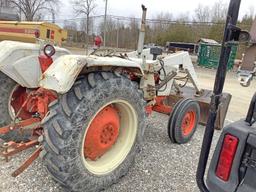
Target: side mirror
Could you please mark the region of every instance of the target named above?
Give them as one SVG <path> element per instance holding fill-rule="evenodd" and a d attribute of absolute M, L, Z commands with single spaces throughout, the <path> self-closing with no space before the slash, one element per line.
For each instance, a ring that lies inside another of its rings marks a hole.
<path fill-rule="evenodd" d="M 241 42 L 249 42 L 251 40 L 251 36 L 249 32 L 247 31 L 240 31 L 238 41 Z"/>
<path fill-rule="evenodd" d="M 248 31 L 244 31 L 238 28 L 237 30 L 233 30 L 234 40 L 239 42 L 242 43 L 246 43 L 250 41 L 251 40 L 251 36 L 249 32 Z"/>
<path fill-rule="evenodd" d="M 229 24 L 228 28 L 230 28 L 232 32 L 232 39 L 235 41 L 237 41 L 241 43 L 245 43 L 250 41 L 251 40 L 251 36 L 249 32 L 247 31 L 240 30 L 242 29 L 234 25 Z"/>

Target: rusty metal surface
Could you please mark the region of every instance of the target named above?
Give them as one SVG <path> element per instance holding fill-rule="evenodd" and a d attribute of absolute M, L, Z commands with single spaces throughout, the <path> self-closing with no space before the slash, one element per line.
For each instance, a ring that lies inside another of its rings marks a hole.
<path fill-rule="evenodd" d="M 254 71 L 255 66 L 254 62 L 256 61 L 256 44 L 251 45 L 246 51 L 242 62 L 242 64 L 240 70 L 244 70 L 252 72 L 253 71 Z"/>
<path fill-rule="evenodd" d="M 42 150 L 42 146 L 40 146 L 37 150 L 33 152 L 33 153 L 29 158 L 24 161 L 22 165 L 11 174 L 12 177 L 17 177 L 19 175 L 33 163 L 35 159 L 36 160 L 39 157 L 40 153 Z"/>
<path fill-rule="evenodd" d="M 33 118 L 25 120 L 12 124 L 8 125 L 4 127 L 1 127 L 0 130 L 0 134 L 7 134 L 7 133 L 16 129 L 21 129 L 21 133 L 22 135 L 22 130 L 28 130 L 28 129 L 32 130 L 40 127 L 40 125 L 41 119 L 39 118 Z"/>
<path fill-rule="evenodd" d="M 196 95 L 195 91 L 193 88 L 189 87 L 185 87 L 181 89 L 181 92 L 178 96 L 173 90 L 170 95 L 170 96 L 166 98 L 163 102 L 165 105 L 174 106 L 180 99 L 185 98 L 191 98 L 199 102 L 200 108 L 200 124 L 205 125 L 206 125 L 209 114 L 210 103 L 211 101 L 212 91 L 208 90 L 203 90 L 200 96 Z M 227 93 L 223 93 L 223 98 L 222 96 L 221 102 L 218 113 L 217 114 L 217 119 L 215 123 L 215 128 L 219 130 L 223 128 L 229 104 L 231 99 L 231 95 Z"/>
<path fill-rule="evenodd" d="M 138 58 L 141 58 L 141 55 L 143 50 L 145 38 L 146 26 L 146 21 L 147 9 L 143 4 L 142 7 L 143 12 L 142 16 L 141 25 L 139 36 L 137 51 Z"/>
<path fill-rule="evenodd" d="M 251 71 L 249 72 L 254 71 L 255 66 L 254 62 L 256 61 L 256 20 L 255 18 L 251 27 L 250 33 L 251 37 L 251 41 L 252 45 L 246 50 L 242 63 L 240 70 Z"/>
<path fill-rule="evenodd" d="M 4 144 L 3 149 L 4 147 L 4 151 L 1 153 L 1 157 L 2 155 L 6 160 L 7 162 L 9 157 L 14 155 L 22 151 L 32 147 L 39 144 L 38 139 L 33 140 L 28 142 L 22 143 L 16 143 L 12 141 L 9 142 Z"/>
<path fill-rule="evenodd" d="M 251 37 L 251 41 L 252 43 L 256 43 L 256 19 L 255 19 L 252 25 L 250 32 Z"/>
<path fill-rule="evenodd" d="M 172 109 L 171 105 L 172 107 L 174 104 L 172 105 L 173 104 L 168 104 L 166 103 L 167 97 L 165 96 L 157 96 L 155 100 L 156 100 L 156 102 L 154 106 L 153 105 L 152 110 L 160 113 L 167 114 L 167 115 L 171 113 Z"/>

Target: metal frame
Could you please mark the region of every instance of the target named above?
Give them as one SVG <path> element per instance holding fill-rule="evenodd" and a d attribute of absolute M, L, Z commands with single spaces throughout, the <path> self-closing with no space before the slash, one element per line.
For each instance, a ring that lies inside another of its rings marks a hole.
<path fill-rule="evenodd" d="M 231 41 L 235 40 L 237 33 L 240 29 L 236 27 L 237 22 L 240 8 L 241 0 L 231 0 L 229 6 L 224 35 L 223 40 L 221 54 L 219 64 L 216 75 L 214 87 L 213 94 L 210 107 L 210 112 L 206 127 L 202 145 L 198 166 L 196 178 L 199 189 L 203 192 L 210 192 L 205 182 L 204 177 L 207 164 L 209 156 L 211 146 L 214 133 L 214 124 L 216 120 L 217 113 L 222 95 L 224 85 L 226 76 L 228 59 L 231 51 L 231 47 L 227 45 Z"/>
<path fill-rule="evenodd" d="M 40 88 L 39 89 L 31 91 L 23 103 L 16 116 L 11 124 L 0 128 L 0 134 L 6 134 L 12 131 L 19 131 L 21 135 L 25 133 L 30 135 L 29 141 L 26 141 L 17 143 L 13 141 L 8 142 L 3 144 L 3 150 L 0 154 L 2 156 L 6 159 L 6 162 L 8 162 L 9 158 L 14 155 L 22 151 L 35 146 L 40 145 L 39 138 L 43 133 L 43 129 L 41 125 L 42 120 L 48 112 L 48 104 L 56 99 L 57 97 L 54 92 Z M 31 165 L 33 161 L 37 158 L 42 150 L 41 146 L 16 170 L 14 172 L 12 175 L 14 177 L 18 176 L 21 173 L 29 166 Z M 36 108 L 37 112 L 36 117 L 32 117 L 21 121 L 17 121 L 17 118 L 22 108 L 24 108 L 27 104 L 29 109 Z M 28 102 L 32 100 L 34 102 Z"/>
<path fill-rule="evenodd" d="M 256 111 L 256 93 L 255 93 L 251 101 L 249 109 L 247 114 L 246 119 L 245 121 L 251 125 L 255 122 L 256 118 L 255 109 Z"/>

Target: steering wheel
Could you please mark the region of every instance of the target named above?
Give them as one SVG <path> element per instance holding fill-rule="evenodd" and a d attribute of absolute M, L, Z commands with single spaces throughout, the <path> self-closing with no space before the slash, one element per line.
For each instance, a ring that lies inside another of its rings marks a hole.
<path fill-rule="evenodd" d="M 100 49 L 102 48 L 98 49 L 97 49 L 90 54 L 93 55 L 104 57 L 111 56 L 115 55 L 116 51 L 114 49 L 104 48 Z"/>

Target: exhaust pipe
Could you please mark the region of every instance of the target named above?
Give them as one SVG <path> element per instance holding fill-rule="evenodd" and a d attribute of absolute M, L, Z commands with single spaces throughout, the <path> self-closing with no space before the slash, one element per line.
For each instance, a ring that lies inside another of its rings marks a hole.
<path fill-rule="evenodd" d="M 145 37 L 146 27 L 146 20 L 147 8 L 143 5 L 142 4 L 142 9 L 143 11 L 141 25 L 140 31 L 138 44 L 137 51 L 138 58 L 141 58 L 141 55 L 143 50 Z"/>

